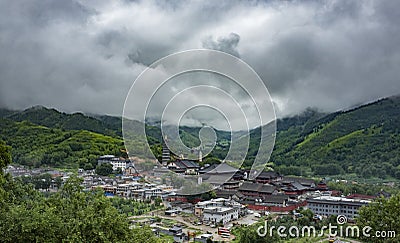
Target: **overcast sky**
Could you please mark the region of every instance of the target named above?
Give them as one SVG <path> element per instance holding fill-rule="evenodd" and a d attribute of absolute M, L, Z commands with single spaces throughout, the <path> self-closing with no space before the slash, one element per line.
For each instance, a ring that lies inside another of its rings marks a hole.
<path fill-rule="evenodd" d="M 249 2 L 219 1 L 108 1 L 31 0 L 21 1 L 0 1 L 0 106 L 16 109 L 37 105 L 52 107 L 68 112 L 78 111 L 103 114 L 121 115 L 126 95 L 134 80 L 145 67 L 160 58 L 178 51 L 196 48 L 208 48 L 224 51 L 243 59 L 260 75 L 270 92 L 278 115 L 283 116 L 295 114 L 310 106 L 326 111 L 335 111 L 391 95 L 400 94 L 400 1 L 358 1 L 253 1 Z M 208 94 L 201 94 L 206 100 Z"/>

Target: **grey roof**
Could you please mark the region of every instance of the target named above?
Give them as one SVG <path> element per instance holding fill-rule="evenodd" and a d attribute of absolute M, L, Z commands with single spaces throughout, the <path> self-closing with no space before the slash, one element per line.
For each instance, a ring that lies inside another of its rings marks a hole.
<path fill-rule="evenodd" d="M 230 179 L 232 175 L 233 174 L 205 174 L 201 175 L 203 182 L 220 185 L 224 183 Z"/>
<path fill-rule="evenodd" d="M 209 166 L 200 170 L 199 169 L 199 173 L 207 173 L 212 170 L 216 168 L 218 165 L 219 164 L 213 164 Z"/>
<path fill-rule="evenodd" d="M 214 191 L 216 192 L 217 197 L 228 198 L 236 194 L 236 191 L 231 191 L 219 190 Z"/>
<path fill-rule="evenodd" d="M 263 184 L 248 182 L 243 182 L 243 184 L 239 187 L 239 191 L 258 191 L 259 189 Z"/>
<path fill-rule="evenodd" d="M 255 191 L 265 193 L 273 193 L 276 189 L 276 187 L 271 185 L 266 184 L 254 183 L 249 182 L 245 182 L 239 187 L 239 191 Z"/>
<path fill-rule="evenodd" d="M 220 163 L 222 164 L 214 164 L 208 167 L 207 167 L 200 171 L 200 173 L 213 173 L 217 174 L 224 173 L 232 173 L 232 174 L 239 170 L 239 169 L 233 167 L 225 163 Z"/>
<path fill-rule="evenodd" d="M 268 193 L 272 193 L 277 189 L 274 186 L 265 184 L 266 185 L 262 185 L 259 189 L 259 192 Z"/>
<path fill-rule="evenodd" d="M 315 184 L 314 180 L 300 177 L 283 177 L 282 180 L 283 183 L 290 183 L 297 182 L 305 186 L 309 186 L 313 184 Z"/>
<path fill-rule="evenodd" d="M 173 227 L 169 229 L 169 231 L 174 232 L 181 232 L 182 230 L 182 228 L 177 226 L 173 226 Z"/>
<path fill-rule="evenodd" d="M 263 202 L 270 203 L 282 203 L 288 200 L 288 196 L 284 195 L 270 195 L 263 197 Z"/>
<path fill-rule="evenodd" d="M 386 198 L 388 198 L 392 195 L 390 193 L 383 191 L 381 191 L 376 194 L 374 195 L 377 197 L 381 197 L 382 196 Z"/>
<path fill-rule="evenodd" d="M 291 184 L 295 189 L 300 190 L 304 190 L 308 188 L 304 186 L 303 185 L 296 181 L 296 182 L 291 183 Z"/>
<path fill-rule="evenodd" d="M 260 179 L 264 178 L 268 179 L 272 178 L 276 178 L 280 176 L 279 173 L 272 171 L 263 171 L 255 178 Z"/>
<path fill-rule="evenodd" d="M 245 195 L 241 194 L 243 193 L 237 192 L 234 194 L 239 198 L 245 198 Z"/>
<path fill-rule="evenodd" d="M 180 160 L 182 161 L 177 161 L 173 162 L 177 165 L 178 168 L 182 168 L 186 169 L 191 168 L 199 168 L 199 165 L 196 163 L 192 161 L 188 160 Z"/>

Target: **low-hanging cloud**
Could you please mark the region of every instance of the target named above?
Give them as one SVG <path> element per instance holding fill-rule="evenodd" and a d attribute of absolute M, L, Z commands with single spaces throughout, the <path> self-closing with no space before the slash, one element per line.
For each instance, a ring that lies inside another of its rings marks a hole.
<path fill-rule="evenodd" d="M 205 39 L 202 43 L 202 47 L 206 48 L 207 49 L 211 49 L 220 51 L 233 55 L 237 57 L 241 57 L 240 56 L 237 49 L 240 39 L 240 37 L 238 34 L 234 33 L 230 33 L 229 36 L 225 37 L 220 37 L 216 40 L 215 40 L 210 36 Z"/>
<path fill-rule="evenodd" d="M 0 49 L 2 56 L 0 60 L 0 106 L 16 109 L 20 109 L 39 104 L 58 108 L 68 112 L 77 111 L 120 115 L 126 95 L 133 81 L 149 64 L 162 57 L 178 51 L 197 48 L 210 48 L 226 52 L 239 57 L 250 64 L 265 82 L 271 94 L 279 116 L 291 115 L 300 112 L 308 107 L 316 107 L 324 111 L 334 111 L 383 97 L 400 93 L 400 52 L 399 1 L 382 1 L 378 0 L 362 1 L 259 1 L 253 2 L 231 1 L 182 2 L 154 1 L 81 1 L 34 0 L 30 1 L 1 1 L 0 6 Z"/>

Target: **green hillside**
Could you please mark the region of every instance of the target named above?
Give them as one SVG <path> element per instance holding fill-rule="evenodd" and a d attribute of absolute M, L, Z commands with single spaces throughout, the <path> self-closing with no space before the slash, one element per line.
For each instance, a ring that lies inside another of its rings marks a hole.
<path fill-rule="evenodd" d="M 50 109 L 40 106 L 36 106 L 23 111 L 13 111 L 5 109 L 0 109 L 0 140 L 3 140 L 13 147 L 13 161 L 20 164 L 37 167 L 39 166 L 74 167 L 78 166 L 89 168 L 89 164 L 95 165 L 96 159 L 99 155 L 110 154 L 121 155 L 120 150 L 124 148 L 123 144 L 121 123 L 121 118 L 109 116 L 87 116 L 80 113 L 68 114 L 60 112 L 54 109 Z M 161 131 L 159 127 L 155 126 L 146 125 L 147 140 L 157 158 L 161 159 Z M 199 142 L 198 134 L 199 128 L 183 127 L 180 132 L 182 141 L 189 147 L 193 147 L 198 146 Z M 141 151 L 145 145 L 138 139 L 132 139 L 130 148 Z M 211 156 L 223 158 L 226 153 L 221 145 L 217 147 Z M 227 132 L 216 131 L 225 139 L 231 135 Z M 135 127 L 142 127 L 142 123 L 128 120 Z"/>
<path fill-rule="evenodd" d="M 299 115 L 278 120 L 275 146 L 268 166 L 284 174 L 310 176 L 321 176 L 355 178 L 400 179 L 400 97 L 390 97 L 351 110 L 326 114 L 309 109 Z M 121 118 L 108 116 L 96 116 L 90 117 L 79 113 L 73 114 L 67 114 L 42 107 L 35 107 L 24 111 L 12 111 L 0 109 L 0 115 L 5 118 L 0 120 L 0 139 L 5 141 L 13 147 L 13 156 L 15 162 L 32 166 L 40 166 L 44 165 L 61 167 L 94 164 L 97 156 L 103 154 L 113 154 L 120 155 L 123 147 L 123 141 L 121 137 Z M 214 162 L 216 158 L 223 159 L 226 155 L 231 133 L 222 131 L 216 131 L 217 137 L 217 146 L 205 161 Z M 159 127 L 146 125 L 147 138 L 152 150 L 157 157 L 161 157 L 161 132 Z M 243 166 L 248 169 L 257 154 L 260 138 L 260 127 L 251 131 L 250 144 L 249 150 Z M 180 134 L 182 140 L 188 147 L 194 147 L 199 145 L 198 133 L 200 128 L 186 127 L 181 127 Z M 134 148 L 143 149 L 143 144 L 133 139 Z M 130 121 L 135 124 L 140 122 Z"/>
<path fill-rule="evenodd" d="M 67 113 L 60 112 L 54 109 L 51 109 L 40 106 L 36 106 L 31 108 L 30 108 L 23 111 L 11 112 L 3 109 L 3 113 L 0 113 L 1 117 L 15 121 L 28 121 L 34 124 L 40 125 L 51 128 L 57 128 L 65 130 L 86 130 L 103 134 L 116 137 L 114 136 L 120 135 L 121 126 L 117 127 L 112 125 L 111 121 L 107 120 L 96 119 L 92 117 L 87 116 L 81 113 L 65 114 Z"/>
<path fill-rule="evenodd" d="M 13 148 L 12 153 L 13 161 L 20 164 L 36 167 L 42 166 L 61 167 L 71 167 L 75 168 L 79 165 L 90 169 L 90 165 L 95 166 L 98 155 L 109 154 L 123 155 L 121 151 L 123 148 L 123 142 L 120 138 L 116 138 L 84 130 L 72 130 L 66 131 L 55 128 L 50 128 L 33 124 L 27 121 L 17 122 L 5 119 L 0 119 L 0 140 L 4 140 L 9 145 Z"/>
<path fill-rule="evenodd" d="M 392 97 L 359 107 L 352 110 L 328 115 L 316 120 L 312 116 L 302 123 L 290 126 L 278 132 L 276 146 L 271 160 L 275 163 L 277 170 L 288 173 L 302 175 L 336 175 L 340 174 L 355 175 L 361 178 L 377 177 L 382 179 L 394 177 L 400 179 L 400 136 L 399 132 L 400 116 L 400 97 Z"/>

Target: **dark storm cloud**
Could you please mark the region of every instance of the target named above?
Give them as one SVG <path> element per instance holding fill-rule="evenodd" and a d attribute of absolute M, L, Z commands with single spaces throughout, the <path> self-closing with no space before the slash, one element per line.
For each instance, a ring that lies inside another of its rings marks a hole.
<path fill-rule="evenodd" d="M 400 93 L 399 75 L 400 57 L 399 1 L 258 1 L 254 2 L 230 1 L 179 1 L 171 3 L 166 1 L 80 1 L 35 0 L 31 1 L 1 1 L 0 9 L 0 105 L 18 109 L 38 104 L 59 108 L 68 111 L 81 111 L 95 113 L 120 114 L 129 88 L 137 75 L 151 63 L 164 56 L 182 50 L 204 47 L 223 51 L 240 57 L 251 65 L 267 85 L 280 116 L 293 114 L 311 106 L 327 111 L 341 109 L 382 97 Z"/>
<path fill-rule="evenodd" d="M 240 40 L 240 36 L 238 34 L 234 33 L 230 33 L 229 36 L 225 37 L 220 37 L 219 36 L 217 40 L 214 40 L 212 36 L 210 36 L 203 41 L 202 45 L 204 48 L 216 50 L 228 53 L 237 57 L 241 57 L 240 56 L 236 48 L 237 48 L 238 45 Z"/>

